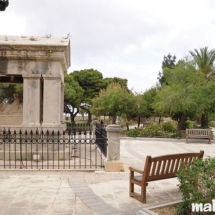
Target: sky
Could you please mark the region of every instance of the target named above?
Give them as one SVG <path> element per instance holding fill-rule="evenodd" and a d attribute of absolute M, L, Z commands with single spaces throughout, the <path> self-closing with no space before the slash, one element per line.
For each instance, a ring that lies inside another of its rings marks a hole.
<path fill-rule="evenodd" d="M 161 67 L 164 55 L 172 54 L 176 56 L 178 60 L 182 59 L 189 55 L 189 51 L 202 48 L 207 46 L 210 49 L 215 49 L 215 0 L 145 0 L 9 0 L 9 5 L 6 10 L 0 13 L 0 35 L 27 36 L 43 36 L 51 34 L 53 36 L 59 37 L 70 34 L 71 52 L 71 65 L 67 72 L 70 73 L 76 70 L 89 69 L 95 69 L 102 73 L 104 77 L 118 77 L 128 79 L 128 88 L 139 93 L 144 92 L 157 84 L 158 71 L 162 71 Z"/>

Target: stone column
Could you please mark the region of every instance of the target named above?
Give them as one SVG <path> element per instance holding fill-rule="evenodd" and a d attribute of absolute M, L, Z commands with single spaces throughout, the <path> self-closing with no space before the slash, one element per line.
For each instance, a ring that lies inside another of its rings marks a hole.
<path fill-rule="evenodd" d="M 124 162 L 120 161 L 120 138 L 119 140 L 121 130 L 120 126 L 113 124 L 112 125 L 108 125 L 106 128 L 108 141 L 107 160 L 107 161 L 105 164 L 105 171 L 109 172 L 111 171 L 113 172 L 122 171 L 124 170 L 123 163 Z"/>
<path fill-rule="evenodd" d="M 24 76 L 23 74 L 23 121 L 22 125 L 28 127 L 32 127 L 30 126 L 36 127 L 40 126 L 40 81 L 41 75 L 37 74 L 28 74 L 30 75 L 25 74 Z"/>
<path fill-rule="evenodd" d="M 64 85 L 65 84 L 61 83 L 61 104 L 60 119 L 61 123 L 63 127 L 64 132 L 65 131 L 67 127 L 65 122 L 65 118 L 63 114 L 64 114 Z"/>
<path fill-rule="evenodd" d="M 63 117 L 64 109 L 64 84 L 61 84 L 61 120 L 59 121 L 63 122 L 64 121 Z"/>
<path fill-rule="evenodd" d="M 61 81 L 61 77 L 54 77 L 51 75 L 43 75 L 44 85 L 43 104 L 43 127 L 60 127 L 61 123 L 62 115 L 62 94 Z"/>

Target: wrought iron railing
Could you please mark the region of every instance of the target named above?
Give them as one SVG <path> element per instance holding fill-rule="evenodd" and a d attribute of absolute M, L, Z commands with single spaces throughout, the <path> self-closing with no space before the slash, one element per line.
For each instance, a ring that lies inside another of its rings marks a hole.
<path fill-rule="evenodd" d="M 52 131 L 52 132 L 40 130 L 36 130 L 36 132 L 30 131 L 24 131 L 20 130 L 17 132 L 16 130 L 12 131 L 9 129 L 4 129 L 0 137 L 0 168 L 9 169 L 18 169 L 22 168 L 29 169 L 95 169 L 104 167 L 104 154 L 100 151 L 101 143 L 96 143 L 96 140 L 93 136 L 91 130 L 86 130 L 84 131 L 76 129 L 69 129 L 61 134 L 57 132 Z"/>

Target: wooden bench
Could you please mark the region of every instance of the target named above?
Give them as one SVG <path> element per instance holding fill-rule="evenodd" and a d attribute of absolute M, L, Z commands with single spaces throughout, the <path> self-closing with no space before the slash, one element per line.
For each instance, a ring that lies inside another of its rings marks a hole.
<path fill-rule="evenodd" d="M 211 143 L 212 135 L 211 129 L 186 129 L 186 142 L 187 144 L 187 139 L 207 139 L 209 140 L 209 144 Z"/>
<path fill-rule="evenodd" d="M 204 152 L 205 151 L 201 151 L 198 153 L 192 153 L 174 154 L 155 157 L 147 156 L 145 161 L 144 170 L 131 167 L 129 167 L 130 172 L 129 189 L 129 194 L 132 198 L 133 197 L 143 203 L 147 202 L 146 201 L 146 186 L 148 185 L 147 181 L 148 182 L 159 180 L 172 178 L 176 177 L 176 173 L 180 168 L 181 163 L 189 164 L 189 165 L 193 163 L 193 159 L 196 158 L 203 158 Z M 141 187 L 141 192 L 139 193 L 135 192 L 134 188 L 134 184 Z M 138 175 L 135 173 L 139 173 Z"/>

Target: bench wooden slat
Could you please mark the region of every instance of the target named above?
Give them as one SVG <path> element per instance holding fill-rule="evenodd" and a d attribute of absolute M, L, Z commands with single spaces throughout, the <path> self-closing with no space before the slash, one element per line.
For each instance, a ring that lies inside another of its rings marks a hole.
<path fill-rule="evenodd" d="M 156 162 L 152 162 L 151 165 L 152 166 L 150 174 L 154 175 L 155 174 L 156 166 Z"/>
<path fill-rule="evenodd" d="M 165 174 L 165 169 L 167 161 L 165 160 L 163 161 L 162 162 L 162 167 L 160 173 L 161 174 Z"/>
<path fill-rule="evenodd" d="M 189 153 L 177 154 L 167 155 L 155 157 L 147 156 L 146 159 L 143 171 L 139 170 L 141 169 L 136 169 L 132 167 L 129 167 L 130 172 L 129 189 L 129 194 L 130 196 L 135 198 L 142 202 L 146 202 L 146 187 L 148 183 L 152 181 L 166 179 L 176 177 L 176 173 L 180 168 L 181 164 L 184 163 L 190 165 L 193 163 L 193 159 L 196 158 L 203 158 L 204 152 L 205 151 L 201 151 L 198 153 Z M 142 193 L 138 194 L 134 191 L 134 185 L 140 186 L 141 188 L 141 192 Z M 134 172 L 139 174 L 140 175 L 135 176 Z"/>
<path fill-rule="evenodd" d="M 182 159 L 178 158 L 176 162 L 175 169 L 174 170 L 175 172 L 179 170 L 180 164 L 180 160 Z"/>
<path fill-rule="evenodd" d="M 183 162 L 186 163 L 190 164 L 188 162 L 188 158 L 184 158 Z"/>
<path fill-rule="evenodd" d="M 175 163 L 175 159 L 173 160 L 171 160 L 171 164 L 170 173 L 174 173 L 173 169 L 174 170 Z"/>
<path fill-rule="evenodd" d="M 190 166 L 193 162 L 193 158 L 191 158 L 193 157 L 189 158 L 188 164 L 190 164 Z"/>
<path fill-rule="evenodd" d="M 167 173 L 167 171 L 168 171 L 170 166 L 171 160 L 169 160 L 167 159 L 168 164 L 167 165 L 165 173 Z"/>
<path fill-rule="evenodd" d="M 158 161 L 160 162 L 157 162 L 157 167 L 155 175 L 156 173 L 156 175 L 159 174 L 161 166 L 162 161 Z"/>

